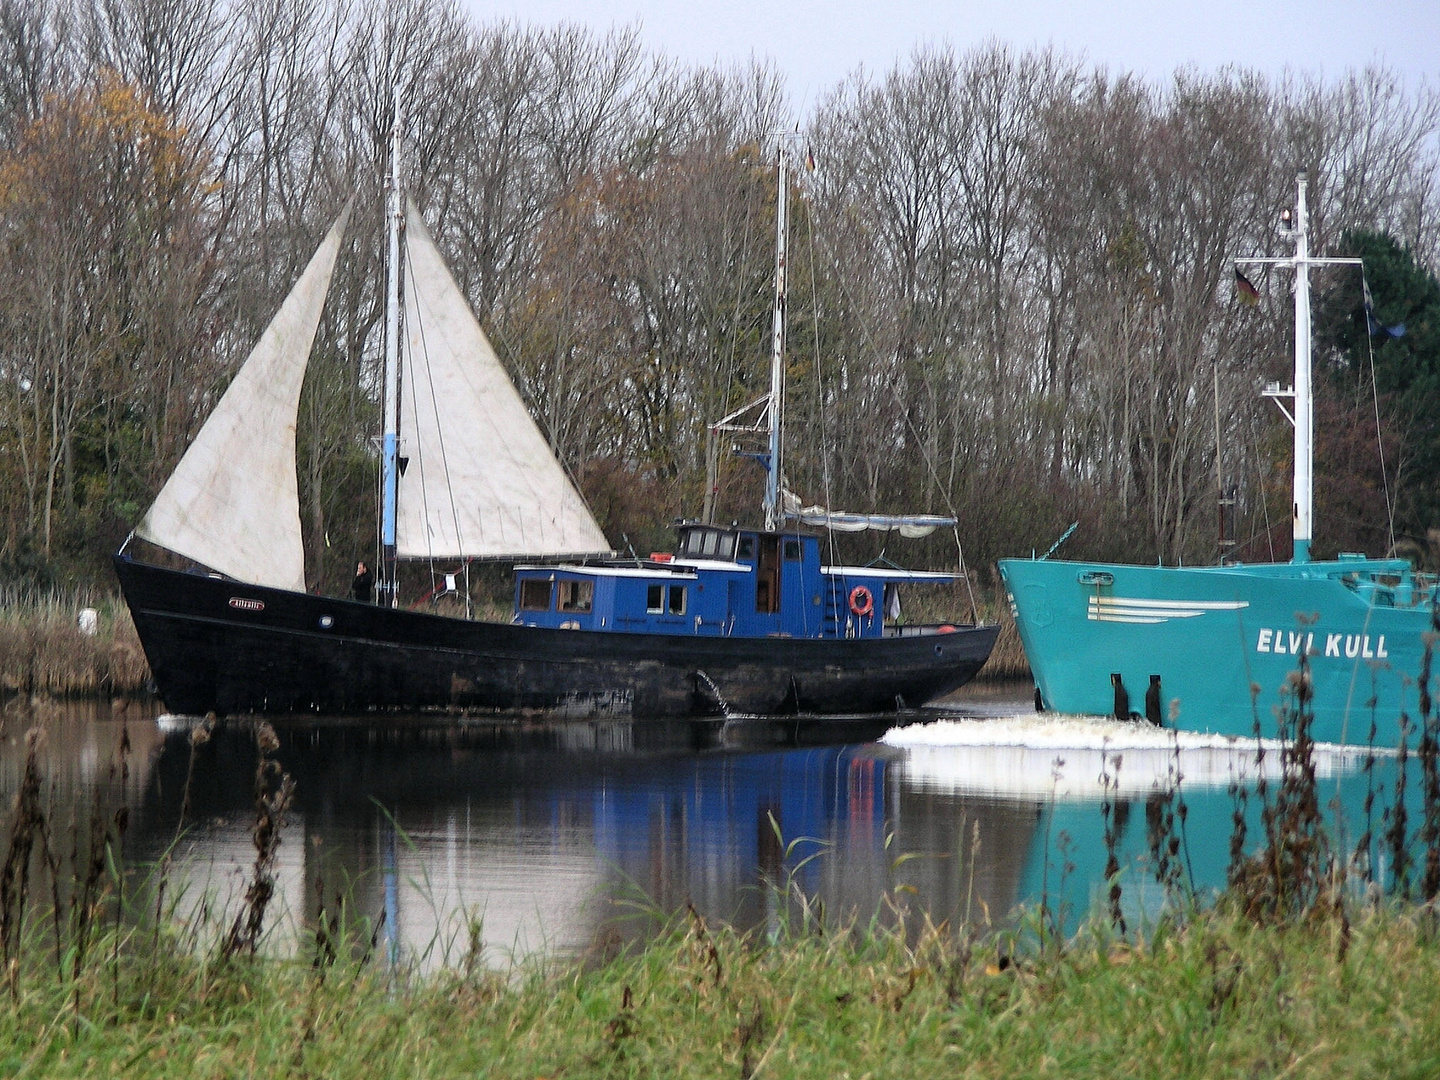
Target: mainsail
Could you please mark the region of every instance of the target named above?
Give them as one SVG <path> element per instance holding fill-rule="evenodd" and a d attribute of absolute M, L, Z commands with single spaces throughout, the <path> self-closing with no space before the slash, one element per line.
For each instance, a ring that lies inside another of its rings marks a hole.
<path fill-rule="evenodd" d="M 408 458 L 397 500 L 396 547 L 399 558 L 526 557 L 610 553 L 610 545 L 534 422 L 446 266 L 415 205 L 406 201 L 405 361 L 401 411 L 401 455 Z"/>
<path fill-rule="evenodd" d="M 304 592 L 304 556 L 299 514 L 296 469 L 296 415 L 305 369 L 351 209 L 346 206 L 136 530 L 138 536 L 240 581 Z"/>

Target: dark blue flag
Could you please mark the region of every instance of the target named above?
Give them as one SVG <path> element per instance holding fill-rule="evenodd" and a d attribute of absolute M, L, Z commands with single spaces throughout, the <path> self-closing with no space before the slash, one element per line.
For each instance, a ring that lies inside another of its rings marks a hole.
<path fill-rule="evenodd" d="M 1393 339 L 1404 337 L 1407 329 L 1403 322 L 1392 326 L 1385 326 L 1376 319 L 1373 312 L 1373 303 L 1368 282 L 1362 276 L 1362 284 L 1364 307 L 1366 317 L 1368 333 L 1373 336 L 1382 336 Z"/>

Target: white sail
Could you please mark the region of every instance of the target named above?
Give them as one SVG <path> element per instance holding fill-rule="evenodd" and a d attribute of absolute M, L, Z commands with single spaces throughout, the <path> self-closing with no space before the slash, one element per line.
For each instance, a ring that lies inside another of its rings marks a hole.
<path fill-rule="evenodd" d="M 401 455 L 409 460 L 399 484 L 397 508 L 397 555 L 402 558 L 525 557 L 609 553 L 610 546 L 529 413 L 448 270 L 415 205 L 406 204 L 405 360 L 401 401 Z"/>
<path fill-rule="evenodd" d="M 305 590 L 303 545 L 300 526 L 296 470 L 296 414 L 306 366 L 350 211 L 346 206 L 136 530 L 145 539 L 241 581 L 297 591 Z"/>

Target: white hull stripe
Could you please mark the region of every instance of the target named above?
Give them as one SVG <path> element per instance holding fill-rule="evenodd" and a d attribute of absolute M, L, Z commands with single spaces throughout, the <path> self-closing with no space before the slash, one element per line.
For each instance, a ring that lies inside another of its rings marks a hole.
<path fill-rule="evenodd" d="M 1105 607 L 1157 608 L 1187 610 L 1198 613 L 1214 610 L 1235 610 L 1248 607 L 1250 602 L 1241 600 L 1224 601 L 1174 600 L 1158 600 L 1118 597 L 1095 597 L 1090 600 L 1090 604 Z"/>
<path fill-rule="evenodd" d="M 1088 619 L 1092 621 L 1149 624 L 1164 622 L 1177 618 L 1193 618 L 1211 611 L 1225 611 L 1242 609 L 1249 606 L 1248 601 L 1213 601 L 1159 600 L 1113 597 L 1091 597 L 1088 604 Z"/>

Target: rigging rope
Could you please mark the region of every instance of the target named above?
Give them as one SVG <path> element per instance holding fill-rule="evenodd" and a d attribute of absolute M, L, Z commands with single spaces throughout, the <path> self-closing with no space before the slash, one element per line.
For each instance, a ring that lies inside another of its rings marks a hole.
<path fill-rule="evenodd" d="M 745 214 L 741 238 L 740 271 L 736 278 L 735 300 L 732 314 L 729 350 L 725 371 L 725 385 L 722 398 L 723 408 L 728 409 L 734 381 L 738 346 L 740 315 L 747 269 L 749 264 L 750 246 L 754 207 L 752 198 L 744 200 Z M 708 423 L 706 431 L 711 434 L 711 444 L 708 449 L 715 468 L 713 490 L 706 492 L 706 501 L 711 508 L 711 524 L 718 509 L 719 500 L 721 451 L 715 440 L 716 434 Z M 708 475 L 711 461 L 707 460 L 707 484 L 711 481 Z M 747 177 L 752 170 L 746 169 Z"/>
<path fill-rule="evenodd" d="M 806 213 L 808 267 L 810 273 L 812 317 L 813 359 L 817 392 L 816 405 L 821 436 L 821 458 L 822 490 L 827 514 L 832 504 L 832 480 L 830 450 L 827 428 L 819 326 L 820 319 L 817 282 L 815 270 L 814 215 Z M 838 554 L 834 530 L 827 528 L 826 533 L 832 566 L 838 563 Z"/>
<path fill-rule="evenodd" d="M 466 614 L 470 617 L 469 560 L 463 556 L 464 541 L 445 448 L 444 432 L 441 424 L 434 382 L 429 362 L 428 344 L 418 298 L 415 307 L 415 326 L 420 338 L 420 350 L 424 360 L 424 374 L 433 415 L 441 460 L 440 464 L 450 505 L 450 509 L 457 542 L 462 552 L 461 558 L 466 580 Z M 420 487 L 425 515 L 428 521 L 428 490 L 423 481 L 425 465 L 418 439 L 415 452 L 422 480 Z M 436 567 L 432 549 L 428 557 L 433 595 L 436 576 Z M 408 279 L 414 281 L 413 262 L 407 242 L 404 257 L 410 274 Z M 412 400 L 415 404 L 418 429 L 418 394 L 412 394 Z M 414 377 L 415 365 L 411 364 L 412 384 L 419 382 Z M 429 532 L 427 528 L 427 545 L 429 541 Z"/>
<path fill-rule="evenodd" d="M 884 385 L 890 392 L 899 406 L 907 428 L 921 452 L 922 457 L 936 488 L 941 494 L 950 517 L 957 519 L 957 524 L 952 527 L 956 543 L 960 574 L 964 578 L 972 609 L 972 617 L 978 622 L 978 609 L 965 560 L 958 529 L 958 515 L 947 487 L 940 479 L 936 465 L 910 414 L 895 382 L 894 376 L 883 378 Z M 882 355 L 863 320 L 859 324 L 860 333 L 866 344 L 876 356 Z M 844 274 L 837 274 L 838 287 L 843 295 L 858 309 L 855 299 L 849 292 Z M 836 256 L 822 235 L 821 241 L 832 264 L 839 265 Z"/>
<path fill-rule="evenodd" d="M 810 275 L 812 318 L 813 358 L 817 391 L 816 408 L 821 436 L 821 468 L 824 505 L 828 513 L 833 504 L 830 446 L 826 421 L 825 397 L 819 329 L 820 318 L 815 267 L 814 215 L 808 212 L 805 217 L 806 222 L 808 265 Z M 832 566 L 840 562 L 834 529 L 826 528 L 826 538 Z M 833 576 L 829 583 L 831 604 L 837 612 L 836 624 L 838 633 L 840 608 L 839 597 L 840 588 Z"/>
<path fill-rule="evenodd" d="M 1389 486 L 1387 468 L 1383 443 L 1373 343 L 1373 338 L 1370 332 L 1370 314 L 1368 309 L 1365 313 L 1365 333 L 1371 378 L 1372 398 L 1376 428 L 1377 444 L 1382 474 L 1382 482 L 1387 514 L 1388 536 L 1389 546 L 1386 553 L 1393 553 L 1395 549 L 1394 509 Z M 1362 295 L 1366 296 L 1370 295 L 1362 263 L 1361 271 L 1362 279 Z"/>
<path fill-rule="evenodd" d="M 1259 446 L 1251 445 L 1255 455 L 1256 471 L 1260 481 L 1261 502 L 1265 527 L 1265 532 L 1271 563 L 1276 561 L 1274 545 L 1273 526 L 1270 518 L 1268 506 L 1268 496 L 1266 488 L 1266 471 L 1261 467 Z"/>

